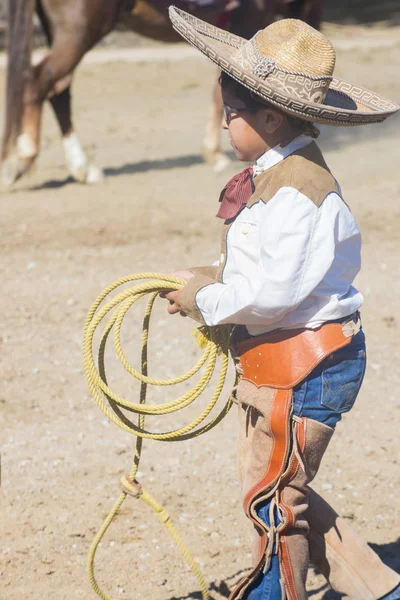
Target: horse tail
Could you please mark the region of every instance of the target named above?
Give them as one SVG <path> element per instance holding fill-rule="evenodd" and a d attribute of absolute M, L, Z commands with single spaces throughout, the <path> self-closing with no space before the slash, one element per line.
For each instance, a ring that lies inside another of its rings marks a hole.
<path fill-rule="evenodd" d="M 4 160 L 15 145 L 18 136 L 21 130 L 24 104 L 24 86 L 27 70 L 29 69 L 33 34 L 33 17 L 35 0 L 9 0 L 8 5 L 8 57 L 5 124 L 2 148 L 2 160 Z"/>

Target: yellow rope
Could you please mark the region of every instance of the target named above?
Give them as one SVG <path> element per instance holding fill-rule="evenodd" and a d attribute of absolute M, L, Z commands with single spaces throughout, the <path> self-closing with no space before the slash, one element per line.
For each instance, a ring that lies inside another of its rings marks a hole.
<path fill-rule="evenodd" d="M 166 441 L 177 441 L 196 437 L 209 430 L 221 421 L 232 407 L 231 397 L 217 416 L 207 423 L 203 423 L 220 397 L 226 378 L 229 361 L 230 326 L 202 327 L 196 331 L 197 343 L 204 350 L 197 362 L 186 374 L 170 379 L 158 380 L 148 376 L 147 346 L 151 313 L 155 301 L 160 291 L 180 290 L 186 282 L 176 277 L 154 273 L 143 273 L 121 278 L 105 289 L 97 298 L 90 309 L 85 322 L 83 351 L 85 371 L 90 391 L 99 406 L 109 419 L 124 430 L 137 436 L 134 460 L 129 476 L 123 476 L 120 483 L 122 491 L 95 538 L 89 551 L 88 562 L 89 579 L 93 589 L 104 600 L 113 600 L 98 586 L 94 573 L 95 554 L 98 546 L 128 494 L 139 498 L 151 506 L 162 523 L 166 526 L 198 581 L 202 592 L 203 600 L 209 600 L 208 589 L 200 570 L 172 523 L 168 514 L 136 480 L 142 449 L 143 438 Z M 221 360 L 219 377 L 212 397 L 199 416 L 187 425 L 164 433 L 149 432 L 144 427 L 145 415 L 160 415 L 172 413 L 186 407 L 196 400 L 208 386 L 216 368 L 219 355 Z M 120 361 L 128 373 L 141 382 L 139 402 L 135 403 L 127 400 L 110 389 L 107 383 L 104 358 L 107 341 L 112 329 L 115 349 Z M 122 349 L 121 340 L 121 329 L 123 321 L 130 308 L 145 295 L 149 295 L 143 321 L 141 348 L 141 370 L 137 371 L 128 361 Z M 158 405 L 146 405 L 147 385 L 167 386 L 185 382 L 202 369 L 203 373 L 193 388 L 175 400 Z M 98 367 L 93 360 L 93 342 L 95 331 L 107 316 L 108 320 L 103 330 L 98 348 Z M 126 283 L 137 282 L 133 287 L 128 287 L 114 296 L 100 308 L 107 295 Z M 137 423 L 132 422 L 122 409 L 137 415 Z"/>

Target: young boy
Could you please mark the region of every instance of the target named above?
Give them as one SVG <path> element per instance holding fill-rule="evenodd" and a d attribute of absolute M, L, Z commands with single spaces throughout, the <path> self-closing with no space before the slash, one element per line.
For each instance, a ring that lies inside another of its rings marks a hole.
<path fill-rule="evenodd" d="M 386 566 L 310 486 L 339 419 L 353 406 L 364 376 L 366 359 L 365 343 L 359 313 L 363 297 L 352 284 L 360 268 L 360 231 L 313 138 L 319 136 L 314 122 L 336 125 L 369 123 L 382 120 L 399 108 L 375 94 L 333 78 L 335 55 L 332 45 L 324 36 L 299 20 L 283 20 L 269 26 L 248 42 L 196 19 L 172 7 L 169 11 L 174 28 L 222 68 L 221 83 L 225 114 L 223 123 L 239 161 L 255 163 L 232 179 L 221 193 L 218 217 L 224 219 L 221 260 L 217 266 L 178 272 L 188 283 L 181 291 L 167 293 L 170 314 L 181 312 L 207 325 L 234 324 L 233 349 L 241 376 L 236 392 L 241 426 L 239 459 L 245 512 L 254 524 L 254 569 L 234 590 L 230 597 L 254 600 L 306 600 L 307 594 L 305 586 L 309 559 L 324 573 L 333 588 L 352 600 L 400 600 L 400 576 Z"/>

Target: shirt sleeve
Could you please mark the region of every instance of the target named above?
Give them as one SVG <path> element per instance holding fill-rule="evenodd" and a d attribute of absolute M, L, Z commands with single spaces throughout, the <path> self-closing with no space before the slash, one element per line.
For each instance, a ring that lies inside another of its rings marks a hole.
<path fill-rule="evenodd" d="M 285 314 L 295 309 L 318 286 L 330 269 L 335 258 L 336 245 L 352 236 L 359 236 L 359 230 L 348 208 L 336 192 L 329 194 L 318 208 L 307 196 L 293 188 L 284 187 L 267 203 L 261 205 L 259 227 L 260 257 L 250 272 L 235 276 L 231 283 L 214 283 L 209 280 L 191 280 L 191 294 L 186 293 L 186 299 L 192 295 L 192 308 L 196 307 L 196 318 L 211 326 L 224 323 L 251 325 L 269 325 L 283 318 Z"/>

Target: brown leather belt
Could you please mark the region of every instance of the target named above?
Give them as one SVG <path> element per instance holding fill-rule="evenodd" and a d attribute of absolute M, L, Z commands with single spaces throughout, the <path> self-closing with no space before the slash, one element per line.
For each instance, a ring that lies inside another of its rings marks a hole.
<path fill-rule="evenodd" d="M 278 389 L 290 389 L 303 381 L 316 366 L 329 355 L 339 349 L 349 344 L 354 334 L 360 330 L 360 324 L 358 314 L 352 321 L 350 316 L 347 323 L 327 323 L 316 329 L 303 329 L 281 330 L 277 332 L 273 332 L 235 343 L 235 352 L 240 361 L 243 372 L 242 379 L 250 381 L 258 387 L 266 386 Z"/>

